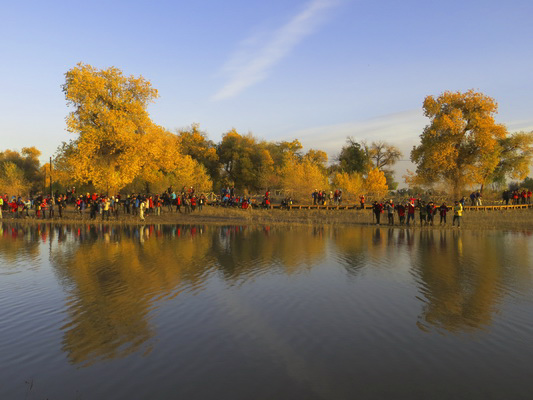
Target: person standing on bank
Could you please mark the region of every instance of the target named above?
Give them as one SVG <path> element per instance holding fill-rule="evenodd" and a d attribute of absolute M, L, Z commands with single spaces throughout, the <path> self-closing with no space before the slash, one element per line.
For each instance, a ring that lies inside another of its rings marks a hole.
<path fill-rule="evenodd" d="M 406 225 L 409 226 L 410 224 L 410 220 L 414 221 L 413 222 L 414 225 L 415 223 L 415 207 L 414 200 L 411 200 L 408 204 L 407 208 L 408 212 L 407 217 L 407 221 Z"/>
<path fill-rule="evenodd" d="M 375 215 L 376 219 L 376 225 L 380 225 L 380 219 L 381 213 L 383 210 L 383 205 L 379 203 L 376 201 L 374 201 L 373 206 L 373 211 Z"/>
<path fill-rule="evenodd" d="M 463 210 L 463 206 L 462 205 L 459 201 L 455 201 L 454 211 L 454 215 L 452 223 L 452 226 L 455 226 L 455 222 L 457 221 L 457 226 L 460 227 L 460 223 L 462 215 Z"/>
<path fill-rule="evenodd" d="M 440 214 L 440 225 L 444 224 L 442 223 L 446 224 L 446 215 L 448 211 L 448 208 L 444 202 L 439 208 Z"/>
<path fill-rule="evenodd" d="M 394 225 L 394 215 L 395 207 L 391 198 L 388 203 L 385 206 L 388 216 L 388 224 L 390 225 Z"/>

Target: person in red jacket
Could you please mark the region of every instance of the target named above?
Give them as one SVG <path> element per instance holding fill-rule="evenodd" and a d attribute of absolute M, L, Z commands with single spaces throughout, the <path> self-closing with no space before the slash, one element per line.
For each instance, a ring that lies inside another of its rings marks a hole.
<path fill-rule="evenodd" d="M 410 220 L 412 220 L 414 224 L 415 222 L 415 206 L 414 201 L 412 198 L 408 205 L 408 212 L 406 225 L 409 226 L 410 224 Z"/>
<path fill-rule="evenodd" d="M 401 203 L 399 203 L 396 208 L 396 210 L 399 216 L 399 220 L 401 226 L 402 225 L 405 223 L 405 217 L 406 207 Z"/>

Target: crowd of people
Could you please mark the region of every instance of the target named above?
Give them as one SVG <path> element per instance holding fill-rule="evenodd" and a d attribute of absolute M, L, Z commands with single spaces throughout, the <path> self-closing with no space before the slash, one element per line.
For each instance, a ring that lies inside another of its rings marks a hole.
<path fill-rule="evenodd" d="M 24 198 L 15 195 L 9 198 L 7 194 L 0 196 L 0 218 L 6 213 L 14 218 L 25 218 L 32 217 L 37 219 L 56 218 L 63 218 L 63 213 L 68 204 L 72 205 L 77 214 L 83 219 L 87 217 L 92 220 L 99 218 L 103 220 L 118 219 L 121 214 L 134 217 L 144 221 L 147 215 L 160 216 L 164 208 L 167 212 L 188 213 L 201 210 L 208 202 L 206 195 L 195 193 L 194 187 L 183 187 L 181 191 L 176 191 L 169 187 L 165 192 L 158 194 L 118 194 L 110 196 L 96 193 L 77 194 L 75 187 L 60 194 L 57 190 L 54 194 L 45 195 L 41 194 Z M 431 201 L 426 202 L 420 199 L 410 198 L 406 201 L 395 204 L 393 200 L 372 203 L 373 220 L 377 224 L 381 223 L 382 214 L 386 214 L 388 225 L 394 225 L 396 215 L 399 224 L 409 226 L 418 220 L 421 226 L 435 224 L 438 216 L 440 225 L 446 225 L 448 213 L 453 213 L 452 226 L 460 226 L 463 213 L 467 198 L 463 196 L 450 207 L 444 201 L 440 206 Z M 270 190 L 266 191 L 261 200 L 237 194 L 234 187 L 225 187 L 209 204 L 244 209 L 255 207 L 270 208 L 271 204 Z M 338 189 L 334 191 L 316 190 L 311 194 L 313 205 L 340 205 L 342 201 L 342 191 Z M 503 191 L 502 199 L 505 204 L 531 204 L 532 191 L 528 190 Z M 481 193 L 477 191 L 470 194 L 471 206 L 482 206 Z M 281 208 L 289 208 L 293 203 L 292 197 L 288 196 L 281 200 Z M 366 197 L 362 194 L 359 198 L 360 209 L 365 209 Z"/>
<path fill-rule="evenodd" d="M 505 203 L 507 205 L 511 204 L 515 205 L 522 204 L 531 204 L 532 193 L 530 189 L 524 189 L 521 191 L 518 189 L 512 191 L 508 190 L 504 191 L 502 195 L 502 199 Z"/>
<path fill-rule="evenodd" d="M 25 199 L 20 196 L 13 196 L 9 198 L 7 194 L 0 196 L 0 218 L 2 218 L 2 212 L 7 212 L 14 218 L 24 218 L 33 217 L 37 219 L 56 218 L 63 218 L 63 211 L 68 204 L 72 204 L 77 214 L 84 219 L 88 213 L 89 219 L 94 220 L 98 218 L 109 221 L 111 217 L 118 219 L 120 214 L 136 216 L 143 222 L 147 215 L 160 215 L 163 207 L 169 212 L 191 213 L 197 210 L 201 211 L 207 202 L 205 194 L 197 195 L 193 187 L 188 188 L 184 187 L 178 194 L 170 186 L 167 191 L 160 194 L 130 194 L 126 195 L 118 194 L 112 196 L 97 193 L 77 195 L 74 188 L 63 193 L 56 192 L 56 194 L 31 196 Z"/>
<path fill-rule="evenodd" d="M 329 194 L 326 190 L 315 190 L 311 195 L 313 201 L 313 205 L 341 205 L 342 201 L 342 190 L 336 188 L 335 192 L 329 190 Z"/>
<path fill-rule="evenodd" d="M 220 206 L 229 207 L 235 207 L 243 209 L 248 209 L 252 207 L 252 202 L 250 198 L 243 195 L 241 196 L 236 194 L 234 186 L 230 187 L 222 187 L 219 197 L 218 195 L 214 203 L 215 204 Z"/>
<path fill-rule="evenodd" d="M 416 223 L 416 215 L 418 211 L 418 218 L 421 226 L 429 225 L 433 227 L 436 216 L 440 216 L 440 225 L 446 225 L 447 221 L 447 214 L 451 211 L 453 214 L 452 226 L 460 226 L 464 208 L 464 198 L 460 201 L 455 201 L 453 207 L 449 207 L 444 201 L 439 207 L 432 201 L 426 202 L 420 199 L 411 198 L 403 203 L 394 204 L 392 199 L 386 202 L 381 202 L 375 201 L 372 205 L 373 218 L 376 224 L 380 226 L 381 220 L 381 215 L 386 213 L 388 225 L 394 225 L 395 214 L 398 214 L 399 224 L 409 226 Z"/>

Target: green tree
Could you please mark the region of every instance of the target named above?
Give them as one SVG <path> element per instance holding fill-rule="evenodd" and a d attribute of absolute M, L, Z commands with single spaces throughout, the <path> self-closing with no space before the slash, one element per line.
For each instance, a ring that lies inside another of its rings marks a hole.
<path fill-rule="evenodd" d="M 369 169 L 370 159 L 365 143 L 361 144 L 357 142 L 352 138 L 347 138 L 346 145 L 342 147 L 340 154 L 337 157 L 336 169 L 340 171 L 351 173 L 355 172 L 363 174 L 367 173 Z"/>
<path fill-rule="evenodd" d="M 268 143 L 257 140 L 252 134 L 244 135 L 240 135 L 234 128 L 222 136 L 222 140 L 217 148 L 219 159 L 223 166 L 226 180 L 228 184 L 234 184 L 236 188 L 241 190 L 256 191 L 261 190 L 268 186 L 274 173 L 274 162 L 271 156 Z"/>

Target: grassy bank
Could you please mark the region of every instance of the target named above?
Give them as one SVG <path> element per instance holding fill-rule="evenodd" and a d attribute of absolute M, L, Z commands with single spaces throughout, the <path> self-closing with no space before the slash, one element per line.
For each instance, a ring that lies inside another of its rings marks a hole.
<path fill-rule="evenodd" d="M 139 217 L 120 213 L 118 218 L 110 217 L 109 221 L 103 221 L 98 214 L 96 220 L 90 220 L 88 211 L 83 218 L 70 207 L 63 214 L 63 219 L 58 219 L 56 211 L 56 218 L 37 219 L 33 217 L 18 219 L 14 219 L 12 215 L 4 213 L 3 221 L 15 221 L 25 223 L 48 222 L 71 224 L 84 223 L 137 224 L 249 224 L 262 224 L 266 225 L 277 224 L 320 225 L 328 224 L 359 225 L 370 225 L 375 224 L 372 212 L 368 210 L 282 210 L 276 209 L 268 210 L 258 209 L 250 210 L 216 207 L 205 207 L 202 211 L 198 211 L 188 214 L 164 211 L 159 217 L 148 213 L 143 223 Z M 533 209 L 519 209 L 517 210 L 489 211 L 469 211 L 464 213 L 461 223 L 463 229 L 474 229 L 533 230 Z M 451 229 L 452 214 L 448 214 L 448 223 L 444 226 L 439 226 L 439 216 L 436 216 L 434 226 L 423 227 L 426 229 Z M 381 225 L 387 225 L 387 219 L 386 214 L 382 214 Z M 420 228 L 417 212 L 415 227 Z M 399 220 L 396 214 L 394 222 L 398 225 Z"/>

